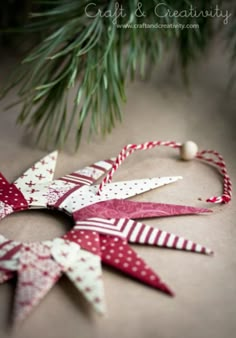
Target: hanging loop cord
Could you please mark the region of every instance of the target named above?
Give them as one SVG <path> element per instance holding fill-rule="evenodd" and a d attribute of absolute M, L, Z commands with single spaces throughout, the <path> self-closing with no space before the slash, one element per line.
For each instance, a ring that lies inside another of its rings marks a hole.
<path fill-rule="evenodd" d="M 207 199 L 206 202 L 215 203 L 227 203 L 231 201 L 232 197 L 232 183 L 229 176 L 227 171 L 226 164 L 222 156 L 217 152 L 213 150 L 204 150 L 202 151 L 197 153 L 196 158 L 205 161 L 214 165 L 218 168 L 220 172 L 223 177 L 223 194 L 220 196 L 213 196 Z M 212 157 L 207 157 L 204 155 L 209 155 Z M 212 156 L 216 157 L 216 161 L 213 157 Z"/>
<path fill-rule="evenodd" d="M 226 164 L 222 156 L 217 152 L 213 150 L 205 150 L 198 152 L 191 158 L 196 158 L 207 162 L 214 165 L 218 168 L 220 172 L 223 177 L 223 194 L 220 196 L 213 196 L 207 199 L 206 202 L 213 203 L 227 203 L 231 201 L 232 195 L 232 184 L 229 176 L 227 171 Z M 104 185 L 110 183 L 112 179 L 114 174 L 127 157 L 137 150 L 145 150 L 154 148 L 158 146 L 163 146 L 181 150 L 181 148 L 185 145 L 183 144 L 172 141 L 153 141 L 140 144 L 130 144 L 125 146 L 120 152 L 115 160 L 113 165 L 99 186 L 97 194 L 100 195 L 103 189 Z M 214 160 L 213 156 L 216 158 Z"/>

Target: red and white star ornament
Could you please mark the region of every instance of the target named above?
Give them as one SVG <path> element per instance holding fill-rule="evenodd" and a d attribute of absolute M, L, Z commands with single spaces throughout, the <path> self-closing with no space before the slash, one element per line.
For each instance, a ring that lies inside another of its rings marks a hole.
<path fill-rule="evenodd" d="M 179 180 L 182 177 L 161 177 L 110 183 L 112 176 L 122 161 L 136 149 L 133 144 L 133 148 L 125 147 L 117 158 L 97 162 L 80 170 L 55 180 L 53 178 L 57 157 L 57 152 L 51 153 L 35 164 L 13 183 L 9 183 L 4 176 L 0 173 L 0 220 L 12 213 L 27 209 L 42 208 L 56 209 L 64 212 L 72 217 L 74 221 L 74 228 L 60 238 L 34 243 L 22 243 L 8 239 L 0 234 L 0 282 L 4 282 L 17 275 L 17 284 L 14 308 L 14 319 L 18 321 L 23 320 L 55 284 L 62 274 L 66 274 L 76 287 L 99 313 L 104 313 L 105 307 L 101 262 L 111 266 L 145 284 L 169 294 L 173 295 L 172 291 L 132 248 L 128 243 L 137 243 L 207 254 L 212 254 L 211 250 L 189 240 L 148 225 L 135 220 L 139 219 L 205 213 L 209 213 L 209 209 L 186 206 L 145 202 L 135 202 L 126 199 L 131 197 Z M 107 175 L 99 186 L 94 183 L 106 173 Z M 153 143 L 153 147 L 160 144 Z"/>

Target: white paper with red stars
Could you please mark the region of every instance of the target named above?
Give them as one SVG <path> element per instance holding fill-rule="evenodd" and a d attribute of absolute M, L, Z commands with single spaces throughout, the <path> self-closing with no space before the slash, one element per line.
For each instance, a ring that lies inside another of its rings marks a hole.
<path fill-rule="evenodd" d="M 55 151 L 50 154 L 46 156 L 41 160 L 34 165 L 19 177 L 14 183 L 17 188 L 21 191 L 28 203 L 30 208 L 40 208 L 47 207 L 47 195 L 48 189 L 53 179 L 58 153 L 59 152 Z"/>
<path fill-rule="evenodd" d="M 98 188 L 97 180 L 109 170 L 112 166 L 114 159 L 99 161 L 91 165 L 55 180 L 53 178 L 57 156 L 57 152 L 53 152 L 35 164 L 13 183 L 9 183 L 0 173 L 0 219 L 14 212 L 31 208 L 53 208 L 64 212 L 72 217 L 74 221 L 74 228 L 61 237 L 53 240 L 36 243 L 20 243 L 9 240 L 0 235 L 0 282 L 4 282 L 17 274 L 17 286 L 14 309 L 15 321 L 23 320 L 42 299 L 58 280 L 62 274 L 66 275 L 94 308 L 98 313 L 103 313 L 106 307 L 105 302 L 101 263 L 106 264 L 145 284 L 173 296 L 172 290 L 157 274 L 131 247 L 128 243 L 136 243 L 202 253 L 211 254 L 212 250 L 191 241 L 157 228 L 149 226 L 136 220 L 158 217 L 176 216 L 180 215 L 208 213 L 209 209 L 197 208 L 186 206 L 147 202 L 137 202 L 126 200 L 131 197 L 179 180 L 181 176 L 144 179 L 111 183 L 104 186 L 101 196 L 97 194 Z"/>
<path fill-rule="evenodd" d="M 99 256 L 93 254 L 86 250 L 80 249 L 80 246 L 73 241 L 71 241 L 60 239 L 55 239 L 53 243 L 51 250 L 52 255 L 56 262 L 62 266 L 64 272 L 74 284 L 84 295 L 89 302 L 93 304 L 94 308 L 100 313 L 104 313 L 105 309 L 104 294 L 104 290 L 102 280 L 102 276 L 101 261 Z"/>

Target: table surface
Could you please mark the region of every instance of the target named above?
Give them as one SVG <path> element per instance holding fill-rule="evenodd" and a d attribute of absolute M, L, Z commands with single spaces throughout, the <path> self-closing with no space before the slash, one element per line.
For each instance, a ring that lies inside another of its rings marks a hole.
<path fill-rule="evenodd" d="M 53 288 L 24 323 L 13 328 L 9 325 L 9 321 L 14 295 L 15 282 L 6 283 L 0 286 L 0 337 L 29 338 L 92 338 L 132 338 L 151 337 L 170 338 L 184 337 L 193 338 L 228 338 L 235 337 L 236 323 L 236 213 L 233 200 L 229 205 L 210 205 L 214 212 L 210 215 L 175 217 L 148 220 L 147 223 L 183 236 L 212 248 L 215 253 L 214 257 L 171 250 L 136 245 L 135 249 L 172 288 L 176 294 L 175 298 L 168 297 L 104 266 L 103 272 L 108 312 L 106 316 L 101 317 L 93 313 L 87 304 L 69 281 L 64 276 Z M 73 171 L 95 161 L 117 155 L 120 149 L 127 143 L 138 143 L 150 140 L 174 140 L 181 142 L 191 139 L 198 143 L 200 149 L 215 149 L 223 154 L 234 185 L 236 168 L 235 155 L 236 140 L 235 127 L 235 88 L 228 94 L 225 90 L 230 73 L 227 64 L 227 56 L 217 43 L 190 71 L 191 87 L 187 92 L 180 79 L 179 74 L 170 67 L 168 62 L 154 72 L 151 79 L 147 81 L 138 80 L 128 86 L 127 92 L 128 100 L 124 108 L 124 121 L 105 139 L 94 137 L 88 144 L 85 136 L 78 152 L 74 153 L 72 138 L 60 153 L 56 170 L 56 177 Z M 155 149 L 133 155 L 123 164 L 114 177 L 115 181 L 137 178 L 176 175 L 184 175 L 184 180 L 139 196 L 135 200 L 206 206 L 204 199 L 212 195 L 221 193 L 221 179 L 217 170 L 198 161 L 184 162 L 179 161 L 175 149 Z M 15 107 L 5 112 L 4 107 L 16 99 L 16 91 L 0 102 L 0 153 L 1 159 L 0 168 L 9 180 L 13 180 L 37 160 L 44 156 L 48 151 L 31 145 L 31 137 L 15 124 L 18 111 Z M 65 232 L 72 224 L 66 217 L 53 215 L 43 211 L 31 211 L 13 215 L 3 220 L 1 226 L 1 233 L 11 239 L 35 241 L 52 238 Z M 16 60 L 11 54 L 3 51 L 1 55 L 0 83 L 3 84 Z"/>

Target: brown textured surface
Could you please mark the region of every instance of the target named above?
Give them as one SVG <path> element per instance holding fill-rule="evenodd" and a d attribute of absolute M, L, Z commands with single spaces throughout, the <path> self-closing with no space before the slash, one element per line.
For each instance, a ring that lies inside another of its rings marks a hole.
<path fill-rule="evenodd" d="M 12 329 L 8 328 L 14 289 L 14 282 L 0 285 L 0 338 L 31 338 L 111 338 L 154 338 L 201 337 L 228 338 L 235 337 L 236 325 L 235 321 L 236 305 L 236 216 L 234 199 L 230 205 L 213 207 L 214 213 L 210 215 L 177 217 L 149 220 L 148 223 L 184 236 L 214 249 L 215 253 L 214 257 L 141 246 L 134 247 L 177 293 L 173 299 L 127 278 L 109 269 L 104 268 L 104 275 L 108 312 L 107 316 L 102 318 L 91 312 L 86 303 L 66 278 L 62 279 L 22 325 Z M 212 148 L 221 152 L 224 156 L 234 184 L 236 171 L 235 156 L 236 137 L 235 132 L 235 91 L 226 97 L 223 92 L 228 78 L 226 57 L 218 50 L 218 46 L 208 54 L 206 61 L 196 65 L 192 71 L 192 95 L 187 95 L 176 75 L 165 67 L 148 82 L 138 81 L 128 87 L 128 102 L 125 108 L 125 119 L 106 140 L 96 138 L 89 145 L 84 138 L 79 151 L 76 155 L 69 151 L 70 143 L 60 154 L 56 172 L 57 177 L 97 160 L 116 155 L 123 145 L 127 143 L 158 139 L 182 141 L 189 139 L 196 141 L 200 148 Z M 184 175 L 184 180 L 137 197 L 140 200 L 206 206 L 205 198 L 221 192 L 221 182 L 216 170 L 196 161 L 188 163 L 177 161 L 175 150 L 163 149 L 156 149 L 131 156 L 115 175 L 114 180 L 148 177 L 163 175 Z M 15 126 L 16 108 L 4 113 L 3 107 L 16 99 L 14 92 L 0 103 L 0 168 L 9 180 L 13 180 L 35 161 L 47 153 L 44 150 L 30 148 L 30 140 L 23 136 L 23 130 Z M 35 240 L 51 238 L 66 231 L 71 225 L 67 218 L 46 212 L 34 211 L 10 216 L 2 221 L 0 231 L 9 238 L 21 240 Z M 0 81 L 3 82 L 15 59 L 1 52 L 1 66 Z"/>

